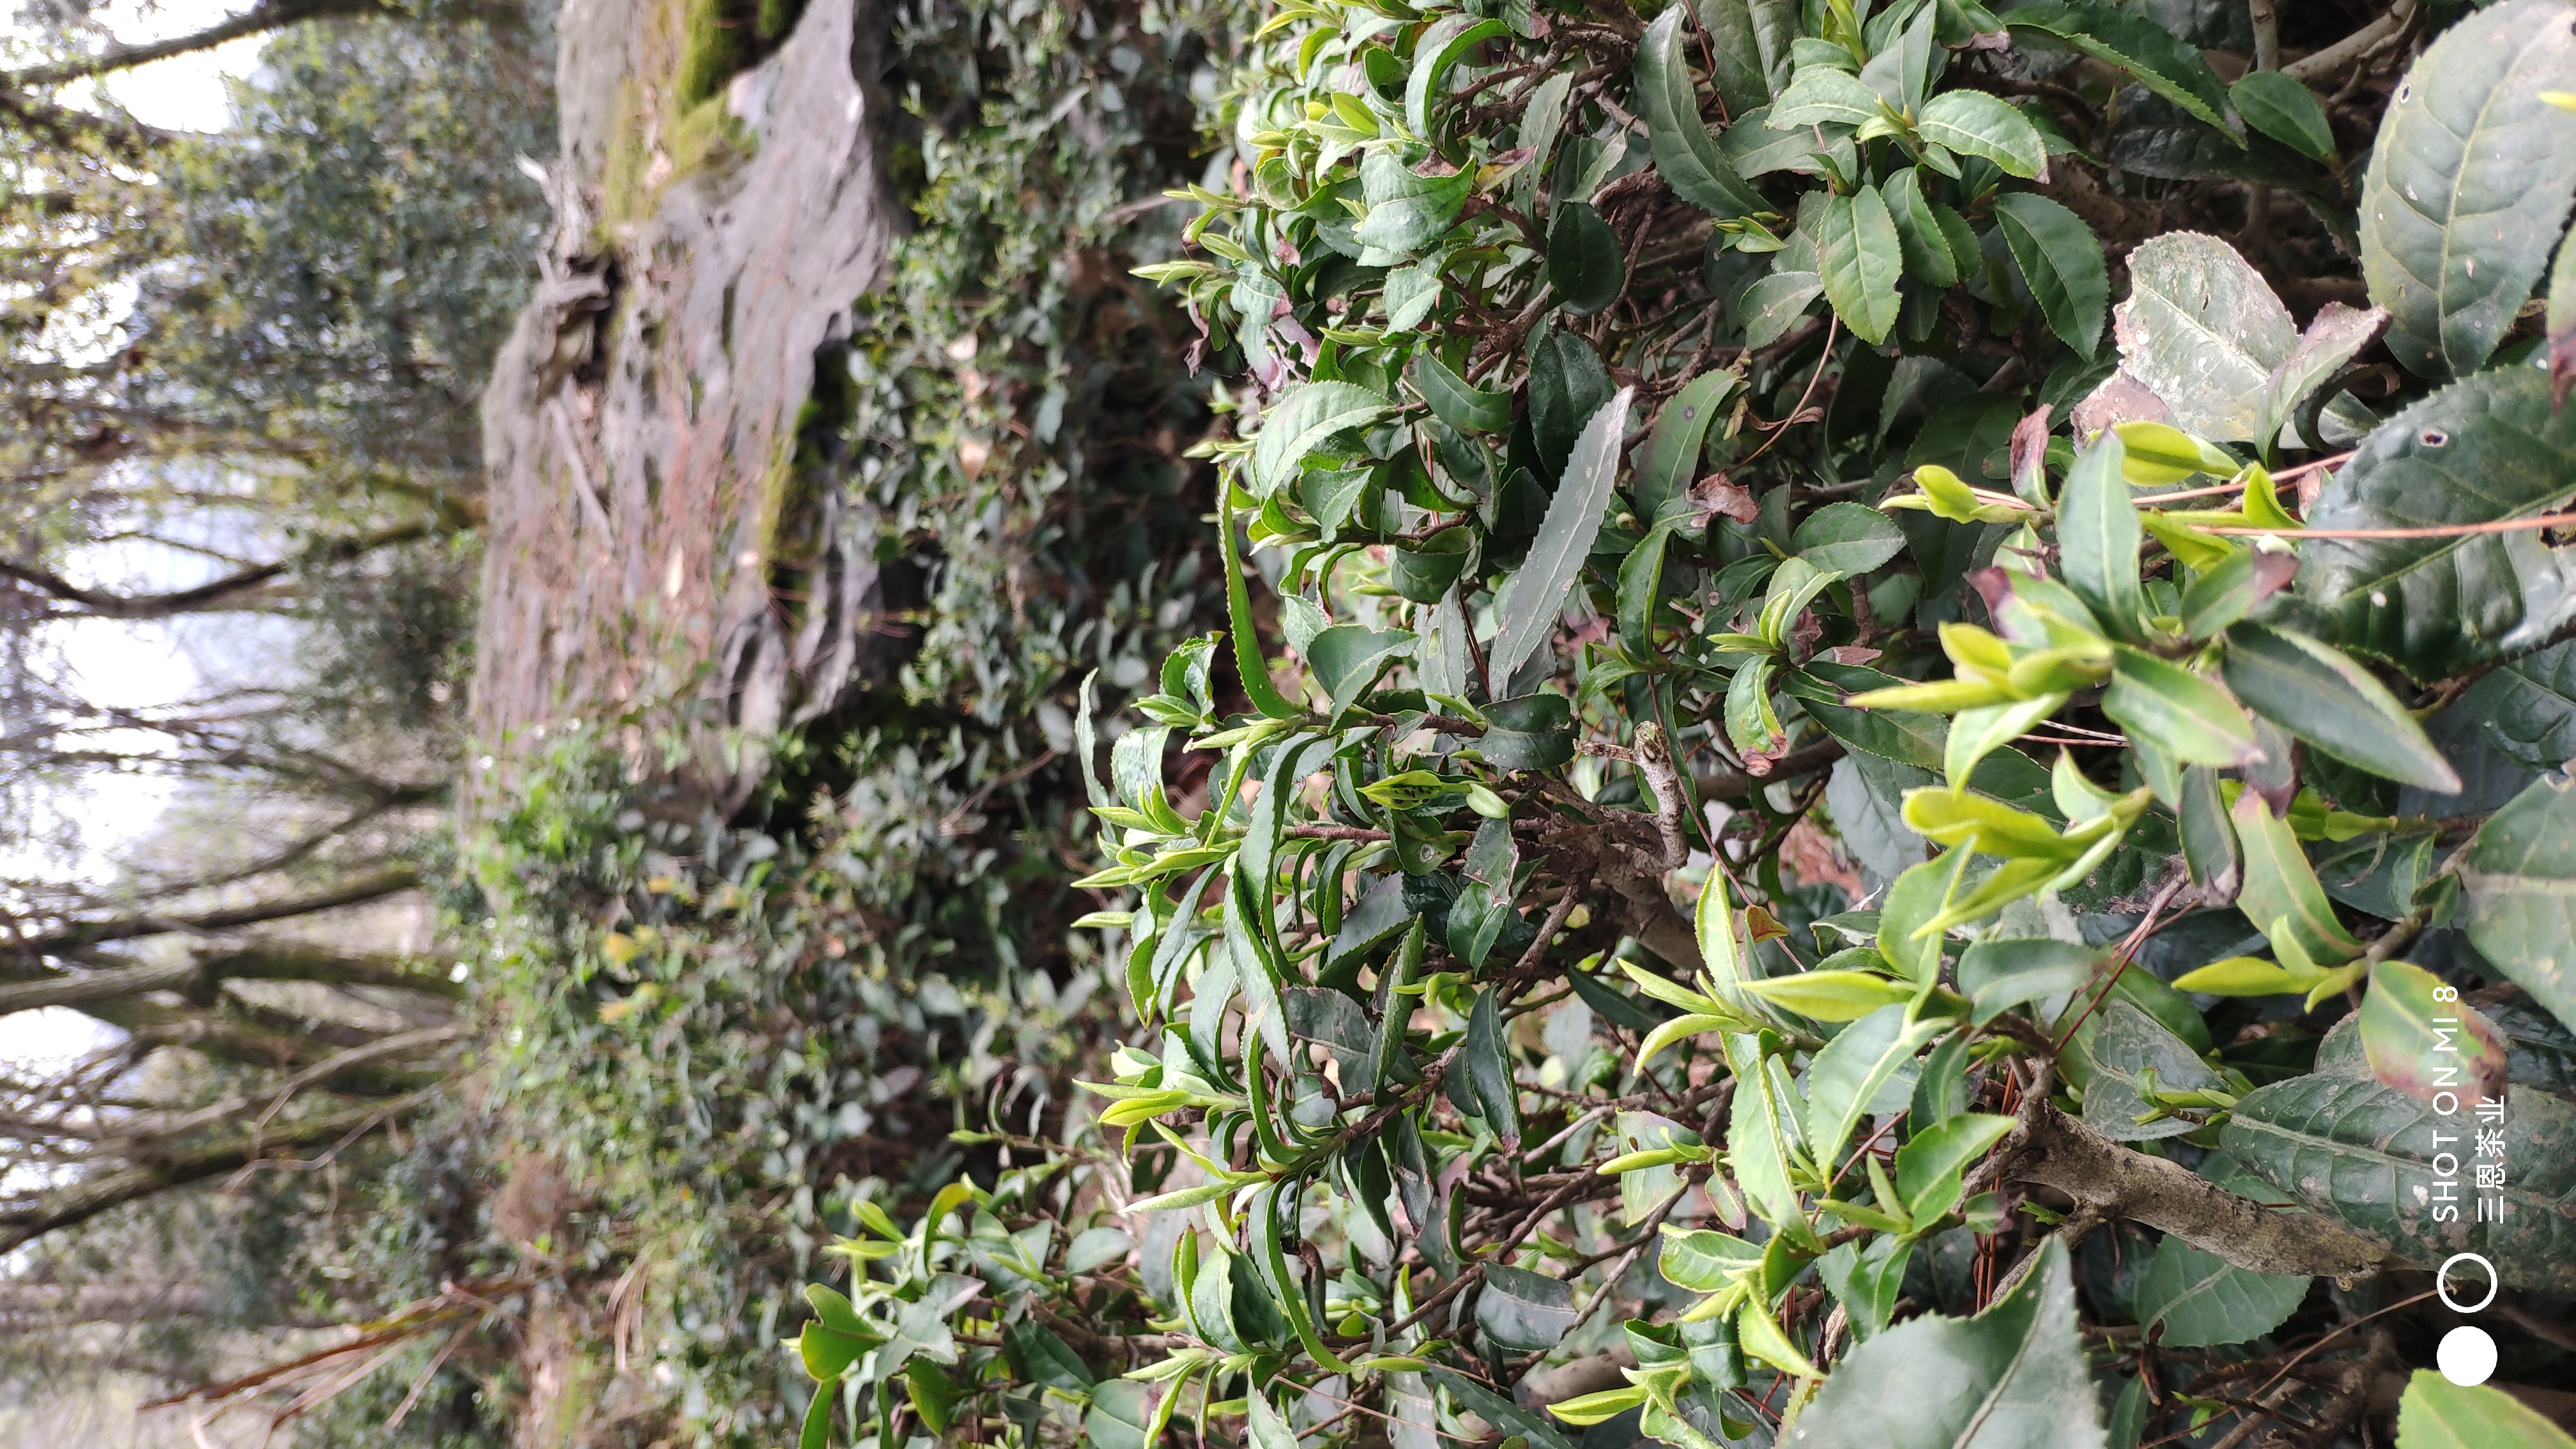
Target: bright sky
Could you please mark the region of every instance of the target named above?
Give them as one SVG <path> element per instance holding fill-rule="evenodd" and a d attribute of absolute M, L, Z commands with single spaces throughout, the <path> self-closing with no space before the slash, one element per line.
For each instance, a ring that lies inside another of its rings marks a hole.
<path fill-rule="evenodd" d="M 228 120 L 227 78 L 247 77 L 256 66 L 263 38 L 253 37 L 117 74 L 107 81 L 108 91 L 142 122 L 165 130 L 220 131 Z M 188 654 L 166 630 L 101 622 L 76 625 L 66 648 L 93 699 L 133 704 L 162 704 L 196 686 L 198 674 Z M 143 776 L 111 776 L 95 780 L 77 806 L 91 834 L 91 859 L 105 868 L 100 853 L 135 838 L 158 818 L 171 797 L 167 782 Z M 109 1039 L 106 1027 L 73 1011 L 54 1008 L 0 1016 L 0 1059 L 32 1067 L 82 1054 Z M 138 43 L 199 30 L 238 10 L 217 0 L 170 0 L 147 10 L 139 0 L 117 0 L 101 16 L 120 42 Z M 65 98 L 78 105 L 86 98 L 76 92 Z"/>
<path fill-rule="evenodd" d="M 142 122 L 165 130 L 220 131 L 227 121 L 226 77 L 245 77 L 255 68 L 264 36 L 239 39 L 219 47 L 119 73 L 107 80 L 107 90 Z M 144 0 L 115 0 L 101 14 L 110 31 L 125 43 L 138 43 L 194 32 L 248 7 L 215 0 L 169 0 L 146 9 Z M 82 96 L 66 97 L 78 104 Z"/>

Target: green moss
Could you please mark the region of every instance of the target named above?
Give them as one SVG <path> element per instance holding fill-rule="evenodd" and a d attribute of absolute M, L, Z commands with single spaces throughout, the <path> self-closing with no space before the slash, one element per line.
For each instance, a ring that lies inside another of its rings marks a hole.
<path fill-rule="evenodd" d="M 683 19 L 683 46 L 674 82 L 677 104 L 684 111 L 716 96 L 734 74 L 748 65 L 751 37 L 730 0 L 688 0 Z"/>

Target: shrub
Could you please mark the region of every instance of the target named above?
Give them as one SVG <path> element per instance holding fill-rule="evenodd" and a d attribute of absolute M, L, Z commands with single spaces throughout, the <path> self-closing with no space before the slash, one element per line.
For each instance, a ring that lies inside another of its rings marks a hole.
<path fill-rule="evenodd" d="M 2564 6 L 2521 0 L 2463 14 L 2412 58 L 2403 31 L 2250 36 L 2258 66 L 2229 84 L 2165 8 L 1705 0 L 1694 11 L 1279 5 L 1229 82 L 1190 257 L 1143 270 L 1186 293 L 1239 428 L 1214 455 L 1230 629 L 1174 651 L 1092 785 L 1110 937 L 1135 1028 L 1053 1139 L 995 1127 L 1009 1170 L 945 1189 L 911 1225 L 862 1208 L 848 1289 L 811 1288 L 806 1440 L 1159 1443 L 1187 1416 L 1201 1442 L 1829 1444 L 2125 1445 L 2258 1412 L 2326 1442 L 2359 1419 L 2374 1365 L 2429 1345 L 2385 1275 L 2475 1252 L 2512 1288 L 2567 1294 L 2572 990 L 2562 947 L 2576 796 L 2542 775 L 2576 746 L 2567 525 L 2576 438 L 2538 353 L 2576 366 L 2576 328 L 2524 316 L 2576 189 Z M 2385 1307 L 2380 1337 L 2290 1340 Z M 2509 1098 L 2485 1159 L 2449 1153 Z M 2564 259 L 2551 317 L 2576 315 Z"/>

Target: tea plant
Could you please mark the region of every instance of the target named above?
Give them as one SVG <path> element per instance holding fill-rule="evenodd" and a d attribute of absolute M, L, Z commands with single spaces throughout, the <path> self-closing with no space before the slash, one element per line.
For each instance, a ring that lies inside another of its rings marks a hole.
<path fill-rule="evenodd" d="M 2576 9 L 2526 0 L 2460 13 L 2410 63 L 2411 7 L 2284 67 L 2271 9 L 1707 0 L 1662 11 L 1292 0 L 1273 9 L 1220 106 L 1226 182 L 1192 189 L 1195 256 L 1143 270 L 1187 295 L 1237 428 L 1213 456 L 1231 629 L 1175 651 L 1092 781 L 1103 910 L 1135 1026 L 1053 1139 L 995 1132 L 1007 1169 L 945 1190 L 910 1227 L 872 1208 L 798 1345 L 818 1392 L 804 1441 L 1344 1444 L 2075 1446 L 2279 1432 L 2323 1445 L 2359 1422 L 2373 1374 L 2428 1345 L 2390 1281 L 2473 1252 L 2514 1292 L 2576 1293 L 2575 797 L 2551 771 L 2576 750 L 2576 417 L 2556 406 L 2576 368 L 2576 266 L 2560 239 L 2576 177 Z"/>

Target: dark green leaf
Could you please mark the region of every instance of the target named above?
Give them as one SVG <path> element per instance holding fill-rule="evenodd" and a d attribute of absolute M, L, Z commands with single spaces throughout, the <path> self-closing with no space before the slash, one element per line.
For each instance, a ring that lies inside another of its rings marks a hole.
<path fill-rule="evenodd" d="M 2084 1091 L 2084 1121 L 2098 1132 L 2117 1141 L 2143 1141 L 2175 1136 L 2194 1130 L 2196 1122 L 2173 1116 L 2142 1125 L 2134 1119 L 2150 1110 L 2141 1093 L 2141 1073 L 2152 1067 L 2158 1088 L 2176 1091 L 2193 1091 L 2224 1087 L 2222 1079 L 2185 1043 L 2151 1017 L 2124 1001 L 2112 1000 L 2099 1013 L 2101 1025 L 2090 1046 L 2093 1071 Z"/>
<path fill-rule="evenodd" d="M 1798 526 L 1791 540 L 1791 551 L 1821 571 L 1856 577 L 1884 565 L 1905 547 L 1905 536 L 1887 516 L 1862 504 L 1835 501 L 1819 509 Z"/>
<path fill-rule="evenodd" d="M 1555 1348 L 1573 1326 L 1577 1315 L 1570 1284 L 1498 1262 L 1487 1265 L 1476 1307 L 1476 1321 L 1490 1341 L 1508 1350 L 1525 1351 Z"/>
<path fill-rule="evenodd" d="M 2457 794 L 2461 780 L 2406 709 L 2378 681 L 2349 658 L 2304 636 L 2248 621 L 2229 628 L 2223 675 L 2228 686 L 2245 705 L 2322 752 L 2389 779 L 2438 794 Z"/>
<path fill-rule="evenodd" d="M 1435 417 L 1450 427 L 1465 432 L 1500 432 L 1509 428 L 1512 420 L 1511 394 L 1483 391 L 1472 386 L 1427 349 L 1417 354 L 1414 381 Z"/>
<path fill-rule="evenodd" d="M 1773 130 L 1794 130 L 1820 124 L 1858 126 L 1880 115 L 1882 102 L 1878 94 L 1858 78 L 1843 71 L 1815 66 L 1798 68 L 1793 79 L 1774 101 L 1766 125 Z"/>
<path fill-rule="evenodd" d="M 1923 140 L 1963 154 L 1984 157 L 2009 174 L 2029 179 L 2046 168 L 2047 148 L 2039 132 L 2022 112 L 2002 99 L 1978 90 L 1948 90 L 1923 105 L 1915 130 Z"/>
<path fill-rule="evenodd" d="M 1753 282 L 1743 293 L 1739 306 L 1745 328 L 1747 347 L 1759 349 L 1781 338 L 1805 313 L 1810 304 L 1823 293 L 1823 281 L 1817 273 L 1806 271 L 1774 272 Z"/>
<path fill-rule="evenodd" d="M 1247 485 L 1255 498 L 1266 498 L 1281 485 L 1294 480 L 1302 470 L 1306 457 L 1336 435 L 1360 428 L 1382 415 L 1390 406 L 1388 399 L 1363 387 L 1341 382 L 1309 382 L 1287 393 L 1266 411 L 1245 471 Z"/>
<path fill-rule="evenodd" d="M 1781 691 L 1800 700 L 1817 723 L 1848 749 L 1932 771 L 1943 768 L 1947 725 L 1943 717 L 1916 712 L 1852 709 L 1840 703 L 1847 695 L 1903 684 L 1903 680 L 1866 667 L 1813 659 L 1802 669 L 1784 670 L 1778 678 Z"/>
<path fill-rule="evenodd" d="M 1620 645 L 1631 655 L 1642 660 L 1654 654 L 1651 631 L 1655 609 L 1662 592 L 1663 562 L 1673 527 L 1668 524 L 1653 527 L 1621 563 L 1616 588 L 1616 624 Z"/>
<path fill-rule="evenodd" d="M 1820 1276 L 1846 1312 L 1855 1341 L 1864 1341 L 1885 1330 L 1900 1293 L 1915 1244 L 1892 1235 L 1878 1234 L 1865 1241 L 1843 1242 L 1817 1263 Z"/>
<path fill-rule="evenodd" d="M 2237 112 L 2249 126 L 2319 161 L 2331 161 L 2336 153 L 2336 142 L 2322 105 L 2305 83 L 2278 71 L 2251 71 L 2230 87 L 2229 96 Z"/>
<path fill-rule="evenodd" d="M 2142 1326 L 2152 1329 L 2161 1324 L 2160 1344 L 2172 1347 L 2204 1347 L 2244 1343 L 2273 1331 L 2297 1309 L 2312 1281 L 2309 1277 L 2258 1273 L 2235 1266 L 2170 1235 L 2162 1240 L 2131 1292 L 2135 1315 Z"/>
<path fill-rule="evenodd" d="M 1848 328 L 1871 344 L 1881 343 L 1896 320 L 1900 303 L 1896 286 L 1903 269 L 1903 258 L 1889 210 L 1875 187 L 1863 186 L 1854 195 L 1832 197 L 1825 205 L 1819 240 L 1819 270 L 1826 297 Z"/>
<path fill-rule="evenodd" d="M 1489 764 L 1504 770 L 1544 770 L 1564 764 L 1574 758 L 1570 701 L 1562 696 L 1544 693 L 1496 703 L 1486 708 L 1489 729 L 1480 741 L 1480 753 Z"/>
<path fill-rule="evenodd" d="M 2510 0 L 2466 17 L 2437 36 L 2392 96 L 2364 179 L 2359 222 L 2363 270 L 2372 300 L 2393 314 L 2388 347 L 2404 366 L 2432 378 L 2464 377 L 2485 363 L 2546 267 L 2576 188 L 2576 117 L 2547 103 L 2541 92 L 2570 89 L 2576 43 L 2559 0 Z"/>
<path fill-rule="evenodd" d="M 1972 1024 L 1982 1026 L 2013 1006 L 2074 992 L 2093 979 L 2104 963 L 2100 951 L 2079 944 L 2050 938 L 1984 939 L 1966 949 L 1958 965 L 1959 987 L 1973 1002 Z"/>
<path fill-rule="evenodd" d="M 1219 528 L 1220 554 L 1227 600 L 1229 629 L 1238 674 L 1251 704 L 1266 717 L 1276 719 L 1292 718 L 1300 712 L 1281 695 L 1269 674 L 1254 623 L 1243 569 L 1235 539 L 1236 529 L 1231 489 L 1220 488 Z"/>
<path fill-rule="evenodd" d="M 1646 125 L 1657 170 L 1678 197 L 1723 220 L 1766 209 L 1763 199 L 1741 180 L 1721 155 L 1717 141 L 1701 118 L 1684 48 L 1683 30 L 1688 8 L 1676 3 L 1649 25 L 1638 43 L 1633 99 Z"/>
<path fill-rule="evenodd" d="M 1462 1045 L 1460 1060 L 1480 1116 L 1508 1148 L 1515 1148 L 1522 1133 L 1509 1049 L 1500 1029 L 1496 990 L 1488 989 L 1477 996 Z"/>
<path fill-rule="evenodd" d="M 1697 476 L 1709 427 L 1721 416 L 1722 405 L 1742 381 L 1733 371 L 1710 371 L 1695 378 L 1681 388 L 1662 408 L 1648 437 L 1637 453 L 1630 486 L 1640 520 L 1650 523 L 1658 517 L 1669 500 L 1683 496 Z"/>
<path fill-rule="evenodd" d="M 2181 772 L 2180 799 L 2175 809 L 2184 859 L 2192 881 L 2203 889 L 2205 901 L 2213 903 L 2233 900 L 2242 884 L 2243 868 L 2234 828 L 2228 817 L 2216 772 L 2208 767 L 2195 765 Z"/>
<path fill-rule="evenodd" d="M 2101 248 L 2088 227 L 2064 206 L 2031 192 L 2008 192 L 1994 199 L 1994 213 L 2011 255 L 2052 331 L 2075 352 L 2090 357 L 2098 341 L 2108 301 L 2108 275 Z"/>
<path fill-rule="evenodd" d="M 2236 551 L 2192 579 L 2184 590 L 2181 602 L 2181 619 L 2187 635 L 2196 640 L 2209 639 L 2248 615 L 2263 600 L 2286 585 L 2295 574 L 2296 562 L 2291 555 L 2245 549 Z"/>
<path fill-rule="evenodd" d="M 1425 1369 L 1422 1375 L 1452 1395 L 1463 1408 L 1511 1434 L 1525 1438 L 1533 1449 L 1574 1449 L 1543 1412 L 1525 1408 L 1456 1371 L 1436 1366 Z"/>
<path fill-rule="evenodd" d="M 1608 306 L 1619 297 L 1627 279 L 1619 237 L 1588 203 L 1568 200 L 1556 203 L 1548 235 L 1547 274 L 1567 314 L 1586 317 Z"/>
<path fill-rule="evenodd" d="M 1898 237 L 1907 273 L 1936 288 L 1945 289 L 1956 284 L 1961 278 L 1960 261 L 1952 250 L 1937 213 L 1945 208 L 1925 195 L 1917 167 L 1898 170 L 1880 189 Z"/>
<path fill-rule="evenodd" d="M 1470 536 L 1462 529 L 1448 529 L 1416 545 L 1399 544 L 1388 552 L 1388 582 L 1403 597 L 1415 603 L 1432 604 L 1440 601 L 1462 573 L 1468 554 Z"/>
<path fill-rule="evenodd" d="M 1357 625 L 1338 625 L 1321 630 L 1308 644 L 1307 662 L 1329 698 L 1328 714 L 1338 716 L 1397 658 L 1410 657 L 1415 637 L 1405 630 L 1373 631 Z"/>
<path fill-rule="evenodd" d="M 1978 1316 L 1966 1320 L 1927 1314 L 1858 1343 L 1827 1379 L 1798 1422 L 1798 1449 L 2103 1449 L 2102 1413 L 2077 1328 L 2073 1275 L 2064 1246 L 2053 1237 L 2043 1243 L 2031 1272 Z"/>
<path fill-rule="evenodd" d="M 1697 15 L 1707 34 L 1714 83 L 1730 114 L 1741 120 L 1750 110 L 1767 105 L 1788 79 L 1792 43 L 1800 31 L 1798 0 L 1696 0 Z"/>
<path fill-rule="evenodd" d="M 2576 641 L 2556 645 L 2512 661 L 2485 675 L 2461 697 L 2460 704 L 2480 725 L 2503 754 L 2532 769 L 2550 769 L 2576 757 Z"/>
<path fill-rule="evenodd" d="M 2001 18 L 2020 39 L 2034 33 L 2130 73 L 2156 94 L 2185 109 L 2207 125 L 2225 133 L 2226 94 L 2218 78 L 2198 51 L 2146 16 L 2092 3 L 2067 4 L 2047 3 L 2011 10 Z"/>
<path fill-rule="evenodd" d="M 2471 842 L 2459 870 L 2467 892 L 2466 929 L 2477 951 L 2525 989 L 2563 1023 L 2576 1025 L 2576 789 L 2565 776 L 2552 776 L 2530 786 L 2485 822 Z"/>
<path fill-rule="evenodd" d="M 1562 470 L 1582 430 L 1614 394 L 1615 387 L 1598 356 L 1582 337 L 1566 331 L 1553 331 L 1533 347 L 1528 380 L 1530 433 L 1549 477 Z"/>
<path fill-rule="evenodd" d="M 1409 169 L 1388 150 L 1372 150 L 1361 163 L 1361 178 L 1367 210 L 1352 235 L 1371 254 L 1362 259 L 1372 264 L 1389 264 L 1406 259 L 1443 235 L 1457 219 L 1475 182 L 1472 169 L 1431 177 Z"/>
<path fill-rule="evenodd" d="M 1818 1052 L 1805 1074 L 1807 1143 L 1812 1157 L 1831 1171 L 1858 1122 L 1877 1096 L 1943 1027 L 1936 1020 L 1908 1026 L 1904 1004 L 1889 1004 L 1849 1024 Z"/>
<path fill-rule="evenodd" d="M 2221 1132 L 2220 1148 L 2297 1202 L 2419 1263 L 2439 1264 L 2455 1252 L 2478 1252 L 2494 1264 L 2505 1284 L 2548 1294 L 2576 1293 L 2576 1107 L 2542 1092 L 2515 1092 L 2500 1128 L 2508 1171 L 2502 1187 L 2478 1189 L 2462 1171 L 2436 1185 L 2432 1164 L 2437 1153 L 2457 1156 L 2472 1117 L 2466 1109 L 2449 1116 L 2375 1080 L 2319 1075 L 2294 1078 L 2257 1089 L 2240 1100 Z M 2482 1195 L 2503 1200 L 2501 1220 L 2481 1222 L 2475 1199 Z M 2437 1205 L 2456 1200 L 2457 1215 L 2445 1216 Z"/>
<path fill-rule="evenodd" d="M 1495 609 L 1501 629 L 1487 666 L 1494 680 L 1507 680 L 1555 631 L 1565 596 L 1598 534 L 1616 482 L 1634 388 L 1623 388 L 1594 414 L 1573 447 L 1563 478 L 1524 564 L 1509 579 Z"/>
<path fill-rule="evenodd" d="M 2386 660 L 2421 682 L 2438 679 L 2531 650 L 2576 617 L 2576 551 L 2546 545 L 2534 531 L 2452 537 L 2397 539 L 2316 539 L 2305 543 L 2298 593 L 2318 614 L 2326 642 Z M 2381 529 L 2480 524 L 2550 512 L 2576 497 L 2576 410 L 2552 411 L 2548 376 L 2535 368 L 2497 369 L 2449 386 L 2399 413 L 2366 438 L 2352 463 L 2333 476 L 2306 522 L 2315 529 Z"/>
<path fill-rule="evenodd" d="M 1447 70 L 1467 51 L 1486 40 L 1509 33 L 1500 20 L 1481 20 L 1468 16 L 1448 16 L 1434 23 L 1414 44 L 1415 61 L 1408 80 L 1406 96 L 1406 118 L 1415 136 L 1430 137 L 1433 133 L 1428 109 Z"/>

